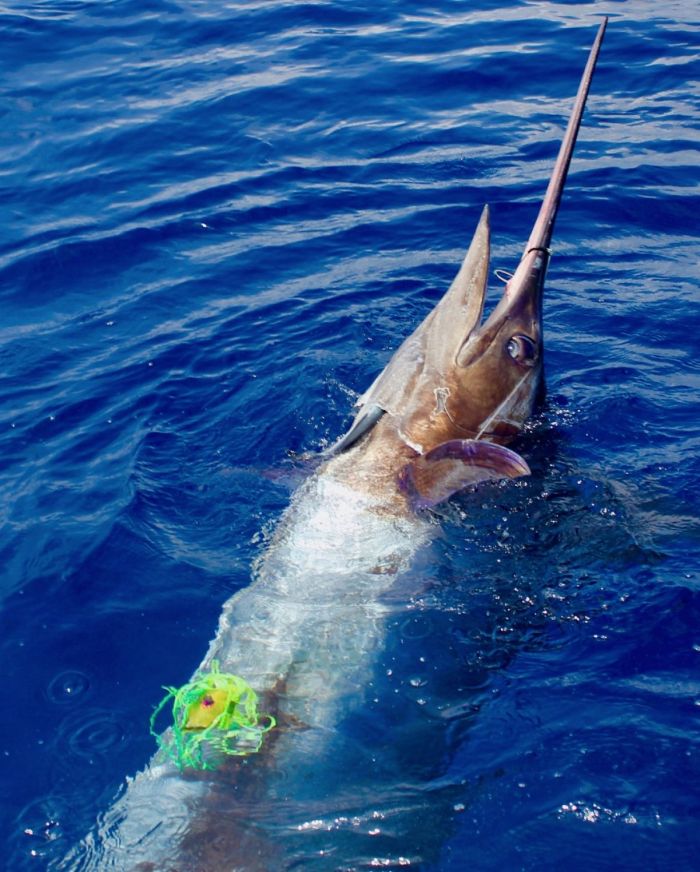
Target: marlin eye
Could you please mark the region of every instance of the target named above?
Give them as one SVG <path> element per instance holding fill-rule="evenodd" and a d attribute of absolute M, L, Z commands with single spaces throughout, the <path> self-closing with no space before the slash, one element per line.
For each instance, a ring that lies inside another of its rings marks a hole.
<path fill-rule="evenodd" d="M 530 338 L 522 334 L 517 334 L 510 339 L 505 347 L 510 357 L 522 364 L 530 366 L 534 364 L 537 354 L 537 349 L 534 341 Z"/>

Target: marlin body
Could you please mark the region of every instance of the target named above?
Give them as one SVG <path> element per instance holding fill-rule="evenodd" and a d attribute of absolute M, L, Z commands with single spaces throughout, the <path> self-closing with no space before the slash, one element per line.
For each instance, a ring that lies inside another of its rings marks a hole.
<path fill-rule="evenodd" d="M 517 435 L 532 412 L 543 382 L 542 295 L 553 227 L 605 27 L 604 20 L 595 39 L 544 201 L 521 259 L 498 304 L 486 321 L 482 319 L 489 264 L 489 212 L 484 209 L 467 255 L 451 287 L 358 402 L 357 415 L 347 434 L 332 447 L 314 475 L 298 490 L 255 569 L 253 582 L 225 604 L 217 633 L 199 670 L 207 670 L 216 659 L 222 671 L 242 675 L 260 695 L 263 709 L 277 714 L 280 724 L 257 755 L 228 761 L 215 773 L 189 774 L 158 758 L 134 778 L 94 832 L 61 863 L 63 869 L 196 870 L 283 868 L 290 862 L 283 849 L 285 818 L 270 823 L 270 804 L 294 800 L 333 751 L 339 723 L 359 706 L 384 638 L 387 615 L 383 597 L 429 539 L 435 524 L 419 510 L 435 505 L 461 489 L 487 479 L 512 478 L 530 473 L 526 461 L 504 445 Z"/>

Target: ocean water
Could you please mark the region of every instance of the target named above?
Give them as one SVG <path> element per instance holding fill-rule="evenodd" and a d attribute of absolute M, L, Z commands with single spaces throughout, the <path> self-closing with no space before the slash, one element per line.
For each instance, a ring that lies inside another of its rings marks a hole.
<path fill-rule="evenodd" d="M 385 642 L 355 717 L 341 727 L 377 766 L 346 768 L 342 805 L 317 797 L 313 819 L 290 812 L 291 869 L 419 868 L 432 870 L 697 869 L 700 843 L 699 339 L 700 7 L 692 0 L 583 2 L 365 2 L 260 0 L 169 2 L 10 1 L 2 4 L 0 175 L 4 218 L 0 238 L 0 408 L 2 729 L 0 733 L 0 866 L 12 870 L 56 868 L 155 752 L 147 721 L 165 686 L 184 683 L 202 659 L 224 602 L 245 584 L 308 461 L 347 427 L 353 402 L 450 283 L 486 202 L 492 207 L 493 268 L 514 269 L 534 219 L 596 27 L 604 13 L 610 21 L 555 232 L 545 308 L 548 399 L 516 446 L 534 470 L 530 479 L 459 496 L 435 513 L 437 540 L 394 597 Z"/>

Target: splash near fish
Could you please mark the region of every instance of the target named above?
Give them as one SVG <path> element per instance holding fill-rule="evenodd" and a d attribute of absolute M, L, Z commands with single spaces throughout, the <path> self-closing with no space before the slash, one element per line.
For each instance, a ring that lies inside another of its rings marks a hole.
<path fill-rule="evenodd" d="M 220 756 L 246 756 L 258 752 L 262 746 L 264 735 L 277 725 L 274 716 L 258 713 L 258 695 L 241 676 L 220 672 L 218 662 L 213 660 L 209 672 L 196 674 L 192 681 L 179 688 L 165 687 L 167 694 L 156 707 L 150 719 L 150 732 L 155 737 L 160 749 L 182 770 L 188 768 L 203 770 L 215 769 Z M 170 729 L 159 734 L 156 725 L 159 717 L 171 701 L 173 721 Z"/>

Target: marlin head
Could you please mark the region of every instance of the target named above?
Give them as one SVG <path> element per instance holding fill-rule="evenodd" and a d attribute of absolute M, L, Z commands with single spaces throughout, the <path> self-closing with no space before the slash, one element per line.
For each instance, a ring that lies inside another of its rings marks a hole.
<path fill-rule="evenodd" d="M 447 452 L 457 465 L 460 452 L 473 464 L 478 454 L 490 468 L 502 461 L 500 475 L 523 475 L 528 465 L 512 452 L 497 447 L 515 438 L 532 412 L 543 382 L 542 298 L 554 224 L 606 24 L 604 18 L 590 52 L 570 118 L 543 202 L 521 259 L 507 283 L 500 302 L 486 320 L 482 319 L 489 270 L 490 230 L 488 207 L 484 208 L 467 255 L 451 287 L 415 332 L 405 340 L 376 381 L 358 400 L 359 411 L 348 433 L 334 447 L 335 452 L 346 450 L 370 430 L 375 431 L 365 443 L 369 449 L 379 441 L 397 439 L 423 459 L 445 461 Z M 498 470 L 492 467 L 492 474 L 483 477 L 496 477 Z"/>

